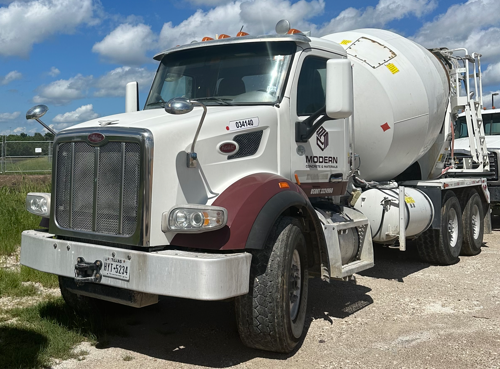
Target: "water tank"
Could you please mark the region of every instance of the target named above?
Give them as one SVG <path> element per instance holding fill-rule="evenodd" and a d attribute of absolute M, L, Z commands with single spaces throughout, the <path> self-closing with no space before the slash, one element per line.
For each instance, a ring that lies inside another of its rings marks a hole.
<path fill-rule="evenodd" d="M 354 93 L 354 111 L 355 151 L 360 157 L 360 170 L 362 179 L 381 181 L 393 179 L 428 151 L 437 138 L 443 124 L 449 95 L 449 83 L 447 71 L 438 59 L 426 49 L 410 40 L 391 32 L 377 29 L 362 29 L 326 35 L 322 38 L 336 42 L 344 47 L 353 65 Z"/>

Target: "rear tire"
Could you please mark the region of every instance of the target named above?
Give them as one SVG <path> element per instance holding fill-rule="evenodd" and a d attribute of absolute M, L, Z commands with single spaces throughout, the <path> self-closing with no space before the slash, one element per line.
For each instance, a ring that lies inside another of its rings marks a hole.
<path fill-rule="evenodd" d="M 422 260 L 434 264 L 449 265 L 458 263 L 463 241 L 463 232 L 462 213 L 459 201 L 456 196 L 452 191 L 448 191 L 444 196 L 442 203 L 441 214 L 441 222 L 439 230 L 434 229 L 430 229 L 424 232 L 416 241 L 418 253 Z"/>
<path fill-rule="evenodd" d="M 291 352 L 303 336 L 308 290 L 308 269 L 306 244 L 300 223 L 297 219 L 286 216 L 278 219 L 273 228 L 264 248 L 253 252 L 249 294 L 236 298 L 235 305 L 237 324 L 241 340 L 246 346 L 264 350 L 285 353 Z"/>
<path fill-rule="evenodd" d="M 461 255 L 471 256 L 479 254 L 481 251 L 481 247 L 483 242 L 484 230 L 484 225 L 483 208 L 480 196 L 474 189 L 466 193 L 467 199 L 462 213 L 463 227 L 463 233 L 464 235 Z"/>

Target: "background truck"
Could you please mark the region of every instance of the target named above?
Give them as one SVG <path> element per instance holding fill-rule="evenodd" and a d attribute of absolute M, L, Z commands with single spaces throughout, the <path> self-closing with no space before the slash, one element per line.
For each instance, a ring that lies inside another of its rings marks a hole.
<path fill-rule="evenodd" d="M 61 291 L 67 303 L 76 308 L 97 298 L 138 307 L 156 303 L 160 294 L 200 300 L 218 300 L 234 298 L 238 330 L 245 346 L 289 353 L 304 336 L 309 277 L 345 279 L 374 265 L 373 243 L 396 245 L 404 251 L 407 239 L 415 239 L 421 259 L 434 264 L 453 264 L 460 256 L 480 253 L 485 219 L 488 215 L 489 192 L 482 174 L 490 169 L 480 119 L 481 97 L 479 55 L 444 49 L 430 51 L 394 33 L 370 28 L 313 38 L 289 27 L 288 21 L 279 21 L 276 35 L 253 37 L 241 32 L 234 38 L 226 35 L 169 49 L 155 56 L 160 64 L 143 110 L 138 110 L 137 83 L 127 84 L 126 113 L 88 121 L 57 133 L 54 144 L 52 193 L 30 193 L 25 201 L 28 210 L 43 217 L 47 230 L 27 230 L 22 235 L 21 264 L 59 276 Z M 470 169 L 445 167 L 452 142 L 452 119 L 459 109 L 467 110 L 477 129 L 472 137 L 478 165 Z M 37 120 L 47 109 L 35 106 L 26 116 Z M 448 177 L 459 171 L 461 178 Z"/>
<path fill-rule="evenodd" d="M 482 110 L 482 120 L 484 128 L 485 138 L 489 154 L 490 170 L 483 176 L 487 178 L 488 187 L 490 194 L 490 203 L 492 215 L 500 215 L 500 183 L 498 163 L 500 156 L 500 109 L 494 109 Z M 479 165 L 473 161 L 470 151 L 468 136 L 468 125 L 465 113 L 461 113 L 456 121 L 455 128 L 454 152 L 453 159 L 456 163 L 456 167 L 461 168 L 473 168 Z"/>

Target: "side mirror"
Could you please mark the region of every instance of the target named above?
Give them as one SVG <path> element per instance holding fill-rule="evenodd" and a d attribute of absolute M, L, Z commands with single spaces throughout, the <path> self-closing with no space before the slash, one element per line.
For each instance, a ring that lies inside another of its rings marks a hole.
<path fill-rule="evenodd" d="M 174 114 L 176 115 L 181 114 L 185 114 L 191 112 L 193 109 L 193 103 L 186 99 L 182 98 L 174 98 L 170 100 L 165 104 L 165 111 L 170 114 Z"/>
<path fill-rule="evenodd" d="M 340 119 L 347 118 L 353 114 L 353 83 L 351 63 L 348 59 L 332 59 L 327 61 L 326 80 L 326 114 L 333 119 Z"/>
<path fill-rule="evenodd" d="M 137 112 L 139 109 L 139 101 L 138 86 L 138 82 L 130 82 L 126 84 L 125 103 L 125 111 L 126 113 L 133 112 Z"/>
<path fill-rule="evenodd" d="M 44 115 L 45 115 L 48 110 L 48 107 L 44 105 L 37 105 L 28 110 L 26 114 L 26 119 L 29 120 L 35 120 L 39 123 L 49 132 L 55 136 L 56 132 L 42 121 L 38 118 L 40 118 Z"/>

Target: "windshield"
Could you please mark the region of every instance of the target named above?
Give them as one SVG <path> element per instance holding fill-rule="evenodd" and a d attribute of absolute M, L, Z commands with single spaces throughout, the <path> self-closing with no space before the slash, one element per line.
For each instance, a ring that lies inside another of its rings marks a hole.
<path fill-rule="evenodd" d="M 492 114 L 483 114 L 482 117 L 484 123 L 485 135 L 500 135 L 500 113 L 494 113 Z M 459 138 L 468 137 L 467 123 L 465 116 L 463 116 L 458 118 L 456 122 L 455 129 L 455 138 Z"/>
<path fill-rule="evenodd" d="M 145 109 L 160 108 L 164 106 L 166 102 L 173 98 L 178 97 L 200 101 L 207 105 L 274 104 L 280 100 L 285 81 L 292 57 L 296 50 L 295 42 L 276 42 L 266 43 L 259 43 L 245 43 L 196 48 L 167 54 L 162 60 L 146 103 Z"/>

